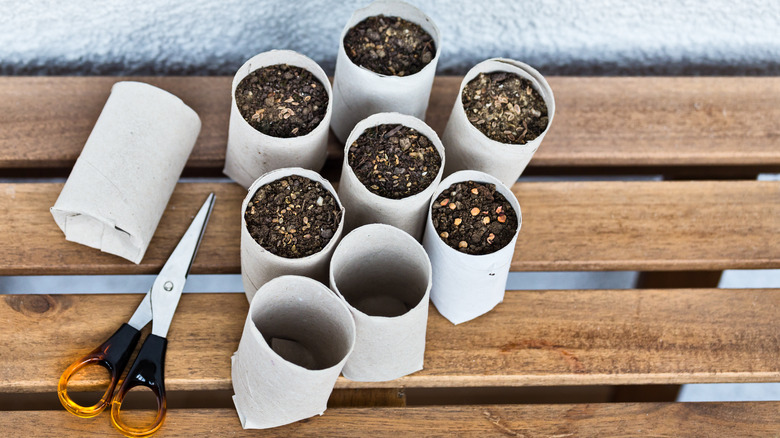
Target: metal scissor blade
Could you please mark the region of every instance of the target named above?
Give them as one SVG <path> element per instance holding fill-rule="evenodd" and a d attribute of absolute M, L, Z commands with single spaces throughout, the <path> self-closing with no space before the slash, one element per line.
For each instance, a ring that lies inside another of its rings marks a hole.
<path fill-rule="evenodd" d="M 166 337 L 169 327 L 177 306 L 188 274 L 195 257 L 215 201 L 215 195 L 211 193 L 196 215 L 191 224 L 156 278 L 151 291 L 151 305 L 153 318 L 152 333 L 158 336 Z"/>
<path fill-rule="evenodd" d="M 149 323 L 152 319 L 151 303 L 150 299 L 151 293 L 151 289 L 144 297 L 142 301 L 137 308 L 128 323 L 132 327 L 139 331 Z"/>

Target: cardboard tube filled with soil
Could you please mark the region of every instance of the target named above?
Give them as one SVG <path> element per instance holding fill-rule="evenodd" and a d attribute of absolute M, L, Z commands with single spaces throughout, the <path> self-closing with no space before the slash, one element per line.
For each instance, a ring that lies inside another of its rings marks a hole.
<path fill-rule="evenodd" d="M 343 231 L 344 210 L 332 185 L 314 171 L 298 168 L 285 168 L 269 172 L 256 180 L 250 188 L 242 205 L 241 250 L 241 267 L 244 289 L 250 303 L 256 291 L 267 282 L 280 275 L 301 275 L 326 283 L 328 278 L 328 264 Z"/>
<path fill-rule="evenodd" d="M 289 50 L 272 50 L 255 56 L 246 62 L 235 74 L 231 90 L 232 99 L 224 173 L 246 188 L 260 176 L 272 170 L 287 167 L 299 167 L 319 171 L 326 161 L 328 131 L 332 110 L 332 90 L 327 76 L 317 63 L 303 55 Z"/>
<path fill-rule="evenodd" d="M 197 114 L 176 96 L 148 84 L 137 82 L 117 82 L 113 87 L 104 107 L 51 212 L 55 221 L 69 240 L 140 263 L 200 132 L 201 123 Z"/>
<path fill-rule="evenodd" d="M 347 306 L 324 285 L 309 278 L 296 276 L 281 276 L 265 284 L 257 293 L 251 303 L 238 349 L 232 357 L 233 400 L 243 429 L 264 429 L 284 425 L 323 413 L 335 383 L 354 346 L 356 332 L 354 322 Z"/>
<path fill-rule="evenodd" d="M 422 246 L 413 238 L 399 229 L 383 224 L 369 224 L 356 229 L 350 233 L 341 241 L 334 254 L 330 267 L 330 286 L 347 304 L 356 322 L 357 337 L 354 350 L 343 370 L 344 377 L 357 381 L 383 381 L 392 380 L 420 370 L 423 366 L 429 297 L 432 279 L 430 262 Z"/>
<path fill-rule="evenodd" d="M 493 175 L 510 187 L 520 176 L 539 147 L 553 120 L 555 111 L 555 103 L 552 89 L 540 73 L 526 64 L 509 59 L 495 58 L 480 62 L 465 75 L 442 138 L 447 151 L 447 163 L 445 175 L 461 170 L 479 170 Z"/>
<path fill-rule="evenodd" d="M 417 239 L 421 239 L 429 201 L 442 175 L 445 159 L 443 145 L 434 131 L 422 121 L 412 116 L 396 113 L 381 113 L 370 116 L 356 125 L 346 142 L 339 188 L 339 197 L 349 212 L 346 217 L 347 231 L 368 223 L 385 223 L 402 229 Z"/>
<path fill-rule="evenodd" d="M 430 206 L 423 244 L 432 264 L 433 280 L 431 299 L 439 312 L 454 324 L 466 322 L 489 311 L 503 300 L 509 270 L 522 220 L 520 206 L 514 194 L 496 178 L 483 172 L 473 171 L 459 171 L 444 179 L 433 196 Z"/>
<path fill-rule="evenodd" d="M 378 0 L 353 13 L 340 37 L 333 84 L 334 102 L 334 112 L 331 125 L 338 139 L 344 141 L 355 125 L 369 115 L 382 112 L 398 112 L 424 119 L 440 53 L 441 41 L 439 30 L 431 19 L 419 9 L 405 2 L 393 0 Z"/>

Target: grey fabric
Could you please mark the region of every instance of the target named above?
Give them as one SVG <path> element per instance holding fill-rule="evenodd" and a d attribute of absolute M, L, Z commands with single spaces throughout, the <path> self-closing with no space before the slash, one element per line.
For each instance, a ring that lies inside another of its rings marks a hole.
<path fill-rule="evenodd" d="M 543 74 L 611 75 L 616 74 L 780 74 L 780 9 L 775 1 L 749 0 L 740 1 L 712 0 L 629 2 L 616 0 L 464 1 L 410 0 L 432 17 L 442 31 L 444 44 L 439 73 L 464 73 L 469 67 L 486 58 L 501 56 L 521 60 L 539 68 Z M 273 48 L 296 50 L 311 57 L 332 74 L 339 33 L 353 10 L 366 5 L 368 1 L 313 0 L 309 1 L 251 0 L 152 0 L 145 2 L 109 2 L 93 0 L 70 2 L 0 0 L 0 74 L 150 74 L 231 75 L 248 57 Z"/>

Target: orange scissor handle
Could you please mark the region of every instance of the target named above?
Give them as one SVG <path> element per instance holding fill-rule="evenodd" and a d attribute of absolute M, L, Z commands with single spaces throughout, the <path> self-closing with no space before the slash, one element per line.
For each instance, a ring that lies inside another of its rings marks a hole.
<path fill-rule="evenodd" d="M 147 437 L 155 433 L 162 425 L 167 412 L 167 403 L 163 377 L 165 357 L 167 342 L 166 338 L 152 334 L 147 337 L 139 351 L 137 356 L 125 379 L 116 392 L 111 403 L 111 421 L 115 428 L 128 437 L 137 438 Z M 136 427 L 126 424 L 121 417 L 121 407 L 126 394 L 132 389 L 139 386 L 143 386 L 152 390 L 157 399 L 157 415 L 151 424 L 143 427 Z"/>
<path fill-rule="evenodd" d="M 119 378 L 129 359 L 140 337 L 140 332 L 127 324 L 123 324 L 110 338 L 97 348 L 72 364 L 64 371 L 59 380 L 57 390 L 59 399 L 65 409 L 73 414 L 83 418 L 94 417 L 104 410 L 111 399 Z M 103 395 L 97 403 L 91 406 L 82 406 L 72 400 L 68 394 L 68 385 L 72 377 L 84 367 L 100 365 L 110 372 L 110 382 Z"/>

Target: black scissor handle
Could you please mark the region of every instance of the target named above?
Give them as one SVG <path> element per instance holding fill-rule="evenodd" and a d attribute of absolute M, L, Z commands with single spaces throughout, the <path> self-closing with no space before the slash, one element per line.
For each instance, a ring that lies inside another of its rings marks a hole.
<path fill-rule="evenodd" d="M 135 438 L 151 436 L 162 426 L 167 410 L 166 396 L 163 376 L 167 339 L 151 333 L 145 340 L 135 360 L 126 377 L 115 394 L 111 402 L 111 416 L 112 424 L 122 433 L 126 436 Z M 123 422 L 120 415 L 122 402 L 129 391 L 137 386 L 143 386 L 152 390 L 157 400 L 157 414 L 152 424 L 147 427 L 136 427 L 130 426 Z"/>
<path fill-rule="evenodd" d="M 59 399 L 66 410 L 82 418 L 94 417 L 104 410 L 112 398 L 113 392 L 122 373 L 140 337 L 140 332 L 125 322 L 110 338 L 94 350 L 68 367 L 60 377 L 57 390 Z M 97 403 L 91 406 L 81 406 L 70 398 L 67 390 L 70 379 L 81 369 L 93 365 L 99 365 L 107 369 L 110 374 L 110 382 L 103 395 Z"/>

